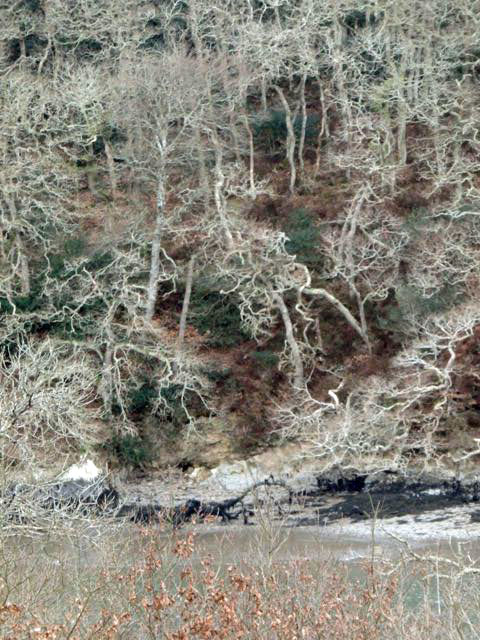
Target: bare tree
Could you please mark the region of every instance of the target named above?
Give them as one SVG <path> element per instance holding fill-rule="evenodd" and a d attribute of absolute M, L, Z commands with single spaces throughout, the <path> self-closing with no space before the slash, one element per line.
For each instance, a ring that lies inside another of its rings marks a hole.
<path fill-rule="evenodd" d="M 1 459 L 5 468 L 14 464 L 24 470 L 30 467 L 44 468 L 54 461 L 58 463 L 61 457 L 98 441 L 96 436 L 98 412 L 92 405 L 95 400 L 95 382 L 97 371 L 92 357 L 79 351 L 75 346 L 49 340 L 24 342 L 11 352 L 4 350 L 0 360 L 0 376 L 2 384 L 0 394 L 1 419 L 0 424 Z"/>

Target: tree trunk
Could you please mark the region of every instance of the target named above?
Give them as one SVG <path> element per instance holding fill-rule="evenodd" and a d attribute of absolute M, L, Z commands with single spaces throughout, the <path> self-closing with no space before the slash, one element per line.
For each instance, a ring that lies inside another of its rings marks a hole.
<path fill-rule="evenodd" d="M 267 98 L 267 92 L 266 81 L 264 76 L 262 76 L 261 81 L 261 99 L 262 111 L 265 115 L 268 109 Z"/>
<path fill-rule="evenodd" d="M 289 105 L 281 88 L 275 85 L 275 89 L 282 103 L 285 113 L 287 132 L 287 157 L 290 167 L 290 181 L 289 190 L 292 195 L 294 193 L 296 180 L 296 170 L 294 154 L 295 154 L 295 139 L 292 115 Z"/>
<path fill-rule="evenodd" d="M 105 149 L 109 174 L 111 190 L 111 194 L 112 200 L 115 200 L 117 189 L 117 183 L 115 173 L 115 167 L 113 157 L 112 149 L 110 143 L 106 141 L 105 144 Z"/>
<path fill-rule="evenodd" d="M 208 212 L 210 204 L 210 188 L 206 163 L 205 151 L 204 148 L 199 127 L 197 127 L 195 131 L 195 141 L 198 154 L 198 163 L 200 184 L 201 184 L 205 212 Z"/>
<path fill-rule="evenodd" d="M 112 374 L 113 348 L 112 341 L 113 337 L 109 329 L 107 332 L 108 337 L 107 342 L 102 370 L 101 382 L 99 391 L 102 398 L 104 410 L 107 417 L 110 417 L 112 413 L 113 385 Z"/>
<path fill-rule="evenodd" d="M 151 321 L 154 315 L 157 298 L 158 288 L 158 282 L 160 267 L 160 256 L 162 236 L 165 224 L 165 204 L 166 200 L 165 187 L 165 164 L 167 149 L 167 136 L 165 131 L 161 131 L 156 137 L 156 142 L 159 153 L 159 173 L 157 185 L 156 204 L 156 214 L 155 227 L 152 242 L 149 282 L 148 284 L 146 312 L 145 316 L 147 321 Z"/>
<path fill-rule="evenodd" d="M 254 171 L 254 144 L 253 133 L 248 119 L 248 115 L 244 114 L 244 122 L 248 137 L 249 143 L 249 178 L 250 196 L 253 200 L 256 196 L 255 178 Z"/>
<path fill-rule="evenodd" d="M 306 75 L 304 74 L 302 78 L 300 89 L 300 93 L 301 121 L 301 131 L 299 143 L 298 153 L 298 157 L 300 168 L 302 176 L 304 172 L 304 150 L 306 133 L 307 117 L 306 104 L 305 93 Z"/>
<path fill-rule="evenodd" d="M 22 296 L 29 296 L 31 289 L 31 283 L 29 267 L 28 261 L 25 250 L 24 246 L 23 241 L 17 233 L 16 240 L 19 262 L 20 271 L 19 275 L 21 288 L 21 292 Z"/>
<path fill-rule="evenodd" d="M 151 321 L 154 315 L 157 298 L 158 288 L 158 281 L 160 266 L 160 257 L 161 243 L 165 222 L 164 218 L 165 196 L 164 176 L 162 175 L 158 178 L 157 193 L 157 210 L 154 233 L 152 243 L 150 270 L 149 281 L 147 295 L 146 320 Z"/>
<path fill-rule="evenodd" d="M 300 290 L 309 295 L 319 296 L 326 299 L 337 308 L 337 309 L 343 316 L 350 325 L 360 336 L 364 341 L 370 350 L 370 344 L 368 336 L 361 326 L 344 304 L 324 289 L 317 289 L 305 287 Z"/>
<path fill-rule="evenodd" d="M 304 385 L 304 375 L 302 359 L 299 347 L 294 335 L 291 319 L 286 305 L 281 295 L 276 292 L 273 297 L 275 303 L 279 308 L 285 328 L 286 340 L 289 346 L 291 352 L 294 369 L 294 378 L 293 385 L 295 389 L 301 389 Z"/>
<path fill-rule="evenodd" d="M 219 141 L 214 134 L 213 138 L 215 150 L 215 178 L 214 193 L 216 208 L 223 231 L 225 240 L 226 248 L 230 251 L 233 247 L 233 238 L 228 225 L 225 200 L 223 190 L 225 179 L 223 172 L 223 156 Z"/>
<path fill-rule="evenodd" d="M 195 255 L 193 253 L 189 261 L 187 271 L 185 295 L 184 296 L 180 320 L 179 331 L 177 343 L 177 353 L 180 353 L 183 347 L 186 327 L 186 322 L 189 308 L 193 278 L 193 272 L 195 259 Z"/>

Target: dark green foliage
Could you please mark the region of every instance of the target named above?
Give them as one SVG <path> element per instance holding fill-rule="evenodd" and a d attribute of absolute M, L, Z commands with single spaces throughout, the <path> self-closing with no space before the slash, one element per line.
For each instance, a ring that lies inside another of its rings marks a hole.
<path fill-rule="evenodd" d="M 234 296 L 221 294 L 218 290 L 208 289 L 208 283 L 197 283 L 193 288 L 190 310 L 190 321 L 201 334 L 208 336 L 208 345 L 214 347 L 232 347 L 250 338 L 243 329 L 238 305 Z"/>
<path fill-rule="evenodd" d="M 16 296 L 13 300 L 16 307 L 16 312 L 32 312 L 38 309 L 41 305 L 41 292 L 38 290 L 32 290 L 29 295 L 23 296 Z"/>
<path fill-rule="evenodd" d="M 91 335 L 95 328 L 95 316 L 102 312 L 104 305 L 102 297 L 92 297 L 80 308 L 75 304 L 76 314 L 68 313 L 71 300 L 68 287 L 60 288 L 56 294 L 45 295 L 45 282 L 47 278 L 70 282 L 68 286 L 75 287 L 77 272 L 87 269 L 93 272 L 107 268 L 115 258 L 107 251 L 97 251 L 87 261 L 84 257 L 88 245 L 82 236 L 71 236 L 56 243 L 56 249 L 44 259 L 31 262 L 33 274 L 30 293 L 26 296 L 16 295 L 10 300 L 0 297 L 0 313 L 9 314 L 14 313 L 34 314 L 26 321 L 30 331 L 54 334 L 62 338 L 79 340 Z M 51 322 L 44 320 L 42 316 L 52 318 Z M 52 313 L 53 308 L 59 313 Z M 48 314 L 43 313 L 48 309 Z"/>
<path fill-rule="evenodd" d="M 42 283 L 37 279 L 32 282 L 31 290 L 29 294 L 24 296 L 21 295 L 13 296 L 12 301 L 15 309 L 7 298 L 0 297 L 0 313 L 9 314 L 16 312 L 32 313 L 40 308 L 44 301 L 42 289 Z"/>
<path fill-rule="evenodd" d="M 295 10 L 295 3 L 290 3 L 286 2 L 276 3 L 275 8 L 270 2 L 263 0 L 249 0 L 249 4 L 253 10 L 255 17 L 263 23 L 276 23 L 278 16 L 282 24 L 285 24 Z"/>
<path fill-rule="evenodd" d="M 287 129 L 285 116 L 285 112 L 281 110 L 271 110 L 264 116 L 257 116 L 253 119 L 252 128 L 255 144 L 269 153 L 274 153 L 280 151 L 285 144 L 287 137 Z M 320 118 L 318 114 L 309 114 L 306 123 L 305 139 L 307 143 L 317 137 Z M 298 115 L 293 122 L 295 136 L 298 143 L 300 138 L 302 126 L 302 118 Z"/>
<path fill-rule="evenodd" d="M 279 361 L 279 358 L 277 354 L 269 350 L 259 350 L 252 353 L 251 355 L 257 365 L 264 369 L 268 369 L 276 367 Z"/>
<path fill-rule="evenodd" d="M 64 254 L 56 253 L 48 256 L 48 274 L 50 277 L 58 280 L 62 280 L 68 277 L 67 262 L 67 258 Z"/>
<path fill-rule="evenodd" d="M 64 339 L 82 340 L 94 334 L 96 326 L 96 317 L 104 311 L 105 302 L 102 296 L 91 297 L 81 306 L 75 303 L 75 314 L 69 313 L 77 280 L 77 274 L 86 269 L 93 272 L 107 268 L 114 260 L 113 256 L 106 250 L 96 252 L 88 260 L 84 257 L 87 250 L 87 242 L 80 236 L 72 236 L 57 242 L 56 251 L 49 254 L 46 258 L 35 263 L 34 276 L 32 280 L 31 291 L 28 296 L 15 295 L 11 301 L 0 297 L 0 313 L 9 314 L 14 312 L 18 313 L 33 314 L 26 320 L 25 328 L 32 332 L 48 333 Z M 45 281 L 48 278 L 70 283 L 68 287 L 60 287 L 56 293 L 51 292 L 49 296 L 45 296 Z M 51 321 L 45 320 L 49 316 Z"/>
<path fill-rule="evenodd" d="M 377 81 L 385 81 L 388 77 L 388 68 L 386 60 L 380 55 L 373 55 L 371 51 L 366 50 L 361 52 L 360 57 L 362 73 L 368 77 Z M 356 97 L 355 102 L 363 104 L 366 106 L 370 102 L 367 100 L 359 100 Z"/>
<path fill-rule="evenodd" d="M 98 271 L 104 269 L 112 264 L 114 260 L 114 256 L 108 251 L 104 250 L 100 250 L 95 252 L 85 266 L 86 269 L 92 271 Z"/>
<path fill-rule="evenodd" d="M 150 383 L 144 383 L 139 387 L 132 390 L 129 395 L 129 404 L 128 409 L 130 413 L 137 414 L 141 414 L 146 412 L 151 407 L 152 403 L 158 395 L 158 392 L 155 386 Z"/>
<path fill-rule="evenodd" d="M 355 9 L 345 14 L 343 18 L 343 25 L 347 28 L 349 35 L 353 35 L 358 30 L 365 28 L 367 25 L 367 15 L 366 11 L 360 9 L 360 10 Z M 384 12 L 379 12 L 377 13 L 370 13 L 368 24 L 373 25 L 377 24 L 384 19 Z"/>
<path fill-rule="evenodd" d="M 43 12 L 41 0 L 23 0 L 22 4 L 24 8 L 28 11 L 32 13 L 39 12 Z"/>
<path fill-rule="evenodd" d="M 216 369 L 213 364 L 212 366 L 201 371 L 209 381 L 221 388 L 226 393 L 235 393 L 239 391 L 242 385 L 233 374 L 232 370 L 228 368 L 222 369 Z"/>
<path fill-rule="evenodd" d="M 432 295 L 426 298 L 415 286 L 404 287 L 404 290 L 408 303 L 420 317 L 427 317 L 433 314 L 447 311 L 459 301 L 460 293 L 454 286 L 446 284 Z"/>
<path fill-rule="evenodd" d="M 26 56 L 29 57 L 35 57 L 33 56 L 41 57 L 48 43 L 47 39 L 46 39 L 33 33 L 26 36 L 24 40 Z M 21 56 L 21 50 L 20 41 L 17 37 L 8 42 L 6 47 L 7 61 L 9 63 L 15 63 Z"/>
<path fill-rule="evenodd" d="M 320 249 L 320 231 L 316 225 L 314 219 L 313 214 L 306 209 L 300 208 L 292 211 L 288 217 L 285 228 L 285 232 L 289 239 L 286 243 L 285 247 L 290 254 L 296 255 L 298 261 L 313 269 L 321 269 L 323 262 L 323 258 Z"/>
<path fill-rule="evenodd" d="M 160 389 L 160 397 L 163 401 L 164 405 L 164 412 L 167 418 L 174 424 L 179 426 L 186 423 L 189 420 L 182 402 L 188 402 L 189 398 L 188 392 L 182 397 L 184 390 L 183 386 L 178 384 L 171 384 Z"/>
<path fill-rule="evenodd" d="M 450 80 L 461 80 L 467 76 L 471 75 L 478 78 L 479 72 L 478 65 L 478 61 L 480 58 L 480 49 L 474 46 L 456 59 L 452 57 L 449 61 L 450 65 L 449 71 L 447 77 Z"/>
<path fill-rule="evenodd" d="M 152 448 L 150 443 L 145 439 L 139 436 L 129 435 L 116 435 L 102 445 L 102 448 L 111 455 L 115 456 L 120 463 L 131 466 L 138 469 L 152 461 Z"/>
<path fill-rule="evenodd" d="M 404 321 L 404 315 L 398 305 L 392 305 L 384 309 L 383 312 L 376 317 L 376 324 L 381 330 L 392 331 L 399 331 L 401 328 Z"/>
<path fill-rule="evenodd" d="M 162 33 L 158 33 L 153 35 L 149 37 L 141 43 L 140 47 L 143 49 L 150 49 L 154 50 L 159 51 L 163 50 L 165 46 L 165 39 Z"/>
<path fill-rule="evenodd" d="M 56 35 L 57 46 L 66 52 L 72 52 L 81 60 L 90 60 L 94 59 L 95 55 L 102 51 L 102 43 L 94 38 L 87 38 L 79 40 L 72 34 L 59 32 Z"/>
<path fill-rule="evenodd" d="M 227 381 L 231 374 L 231 370 L 228 368 L 222 369 L 218 369 L 211 367 L 213 368 L 206 368 L 201 371 L 209 381 L 215 384 L 221 384 Z"/>
<path fill-rule="evenodd" d="M 94 155 L 98 155 L 104 153 L 105 149 L 105 141 L 109 142 L 113 145 L 123 143 L 127 140 L 127 137 L 123 131 L 116 125 L 110 122 L 107 122 L 98 128 L 96 137 L 92 144 L 92 151 Z"/>
<path fill-rule="evenodd" d="M 191 416 L 197 417 L 209 415 L 208 411 L 200 398 L 194 391 L 187 389 L 182 385 L 174 383 L 160 388 L 159 395 L 161 401 L 158 408 L 157 416 L 167 420 L 170 425 L 176 428 L 177 431 L 187 424 Z"/>
<path fill-rule="evenodd" d="M 86 249 L 86 243 L 85 239 L 80 236 L 74 236 L 66 240 L 64 244 L 64 252 L 67 257 L 77 257 L 83 255 Z"/>
<path fill-rule="evenodd" d="M 446 284 L 429 297 L 425 296 L 423 292 L 413 285 L 403 286 L 399 287 L 396 294 L 396 300 L 384 309 L 383 313 L 376 318 L 376 322 L 378 327 L 383 330 L 388 330 L 401 333 L 403 329 L 408 328 L 408 315 L 412 313 L 420 319 L 425 319 L 434 314 L 446 312 L 460 302 L 463 298 L 462 293 L 456 286 Z"/>
<path fill-rule="evenodd" d="M 102 44 L 96 40 L 92 38 L 88 38 L 80 41 L 75 47 L 75 53 L 80 59 L 89 60 L 94 59 L 95 54 L 98 54 L 102 49 Z"/>
<path fill-rule="evenodd" d="M 71 269 L 68 273 L 66 270 L 66 263 L 81 256 L 86 251 L 86 243 L 84 239 L 80 237 L 73 237 L 67 239 L 62 246 L 61 250 L 48 256 L 49 270 L 50 277 L 61 279 L 71 274 Z"/>

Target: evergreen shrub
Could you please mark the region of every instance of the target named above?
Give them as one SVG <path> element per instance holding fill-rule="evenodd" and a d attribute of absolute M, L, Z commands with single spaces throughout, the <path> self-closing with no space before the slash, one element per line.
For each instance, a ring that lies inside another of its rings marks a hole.
<path fill-rule="evenodd" d="M 287 251 L 291 254 L 296 255 L 298 261 L 315 270 L 320 270 L 323 264 L 323 258 L 320 249 L 320 231 L 315 222 L 313 214 L 304 208 L 295 209 L 289 214 L 285 228 L 285 232 L 289 238 L 285 245 Z"/>
<path fill-rule="evenodd" d="M 123 435 L 115 434 L 112 438 L 104 443 L 102 447 L 106 452 L 115 457 L 121 464 L 130 466 L 138 469 L 152 461 L 152 449 L 150 443 L 145 439 L 139 436 L 127 434 Z"/>
<path fill-rule="evenodd" d="M 208 336 L 207 341 L 208 346 L 215 347 L 231 347 L 241 343 L 248 339 L 249 337 L 242 325 L 239 307 L 235 296 L 223 294 L 208 282 L 197 283 L 193 288 L 190 309 L 191 315 L 189 319 L 195 328 L 203 335 Z"/>

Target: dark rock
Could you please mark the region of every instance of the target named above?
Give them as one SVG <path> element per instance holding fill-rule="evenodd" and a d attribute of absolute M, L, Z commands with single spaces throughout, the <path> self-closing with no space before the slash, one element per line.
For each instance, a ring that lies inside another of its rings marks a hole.
<path fill-rule="evenodd" d="M 335 468 L 330 471 L 321 475 L 317 476 L 317 486 L 320 491 L 333 493 L 340 492 L 359 492 L 364 490 L 366 481 L 368 476 L 352 470 L 344 472 L 337 468 Z"/>

